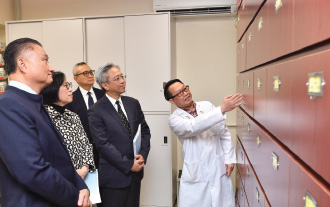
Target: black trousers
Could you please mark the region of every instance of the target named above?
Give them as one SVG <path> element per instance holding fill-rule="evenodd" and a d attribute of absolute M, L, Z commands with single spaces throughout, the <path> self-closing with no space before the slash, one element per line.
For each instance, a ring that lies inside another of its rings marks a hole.
<path fill-rule="evenodd" d="M 135 181 L 133 178 L 132 181 L 129 187 L 125 188 L 116 189 L 110 188 L 101 188 L 101 198 L 103 207 L 139 207 L 140 197 L 140 195 L 141 181 Z"/>

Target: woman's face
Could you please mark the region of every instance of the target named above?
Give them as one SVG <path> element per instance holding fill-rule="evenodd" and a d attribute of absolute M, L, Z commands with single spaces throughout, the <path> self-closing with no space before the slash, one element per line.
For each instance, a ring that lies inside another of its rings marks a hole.
<path fill-rule="evenodd" d="M 68 105 L 67 104 L 72 102 L 73 98 L 72 91 L 72 83 L 67 82 L 67 80 L 64 80 L 63 84 L 60 86 L 58 94 L 59 100 L 60 101 L 54 104 L 56 104 L 62 106 Z"/>

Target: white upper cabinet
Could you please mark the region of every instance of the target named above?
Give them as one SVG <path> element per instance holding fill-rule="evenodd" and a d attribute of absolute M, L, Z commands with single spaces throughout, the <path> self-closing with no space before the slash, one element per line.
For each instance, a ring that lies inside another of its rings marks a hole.
<path fill-rule="evenodd" d="M 164 99 L 163 90 L 163 83 L 170 80 L 170 43 L 169 18 L 169 14 L 160 14 L 156 15 L 125 16 L 125 52 L 126 64 L 127 86 L 127 95 L 136 98 L 140 101 L 143 111 L 148 112 L 153 112 L 170 111 L 170 104 Z"/>
<path fill-rule="evenodd" d="M 113 63 L 119 66 L 122 72 L 125 74 L 125 57 L 124 26 L 124 17 L 113 17 L 111 18 L 102 18 L 86 19 L 86 25 L 85 23 L 86 31 L 86 51 L 87 63 L 92 69 L 97 70 L 101 66 L 107 63 Z"/>
<path fill-rule="evenodd" d="M 51 65 L 54 67 L 55 71 L 60 71 L 65 73 L 68 81 L 73 83 L 73 87 L 74 91 L 77 87 L 75 80 L 74 82 L 72 71 L 73 67 L 76 63 L 84 61 L 84 57 L 83 30 L 83 23 L 82 19 L 72 19 L 68 20 L 48 20 L 43 22 L 43 45 L 45 50 L 48 54 L 50 58 L 49 60 Z"/>
<path fill-rule="evenodd" d="M 38 41 L 42 44 L 43 44 L 43 40 L 42 29 L 43 24 L 42 21 L 38 21 L 36 22 L 22 22 L 7 24 L 6 27 L 7 36 L 6 34 L 7 39 L 6 43 L 8 44 L 14 40 L 19 39 L 17 38 L 22 38 L 26 37 L 34 39 Z"/>

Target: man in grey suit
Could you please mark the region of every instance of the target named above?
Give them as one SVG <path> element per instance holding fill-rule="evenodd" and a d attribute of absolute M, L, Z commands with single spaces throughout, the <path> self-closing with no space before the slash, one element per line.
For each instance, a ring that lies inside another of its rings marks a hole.
<path fill-rule="evenodd" d="M 101 196 L 103 207 L 139 207 L 139 203 L 141 183 L 143 176 L 143 168 L 146 162 L 150 148 L 150 131 L 138 100 L 127 96 L 120 95 L 125 92 L 126 86 L 126 82 L 124 77 L 118 66 L 112 64 L 108 64 L 98 70 L 96 76 L 97 83 L 106 91 L 106 95 L 102 98 L 89 109 L 89 119 L 91 131 L 96 146 L 100 154 L 99 175 L 99 183 L 101 191 Z M 134 156 L 133 147 L 133 139 L 138 129 L 139 124 L 141 124 L 141 147 L 136 156 Z"/>

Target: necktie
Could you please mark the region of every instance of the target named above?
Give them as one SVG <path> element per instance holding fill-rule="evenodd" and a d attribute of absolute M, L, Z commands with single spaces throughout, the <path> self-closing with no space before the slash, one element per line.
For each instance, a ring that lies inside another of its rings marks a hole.
<path fill-rule="evenodd" d="M 128 131 L 130 136 L 131 136 L 131 131 L 129 123 L 126 117 L 121 108 L 120 103 L 117 99 L 116 103 L 118 107 L 118 114 L 123 122 Z"/>
<path fill-rule="evenodd" d="M 92 99 L 91 92 L 89 92 L 87 93 L 89 97 L 88 98 L 88 104 L 89 108 L 94 104 L 93 97 Z"/>

